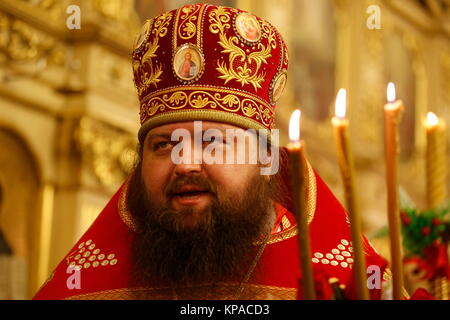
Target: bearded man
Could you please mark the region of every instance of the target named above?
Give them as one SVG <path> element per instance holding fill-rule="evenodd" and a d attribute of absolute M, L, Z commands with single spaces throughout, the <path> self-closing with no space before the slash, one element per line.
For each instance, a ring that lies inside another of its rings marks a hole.
<path fill-rule="evenodd" d="M 139 157 L 133 173 L 113 197 L 93 224 L 69 252 L 37 294 L 34 299 L 300 299 L 302 278 L 300 267 L 296 220 L 293 216 L 286 149 L 276 149 L 274 90 L 282 90 L 288 67 L 287 48 L 279 32 L 268 22 L 241 10 L 202 4 L 196 4 L 169 11 L 146 22 L 136 42 L 132 56 L 135 83 L 140 101 Z M 310 232 L 313 270 L 315 274 L 317 297 L 330 300 L 332 292 L 327 279 L 335 278 L 349 289 L 346 293 L 348 298 L 354 297 L 351 285 L 353 260 L 349 224 L 345 211 L 310 165 L 305 173 L 307 184 L 306 207 Z M 196 76 L 188 80 L 178 74 L 174 57 L 188 47 L 201 57 Z M 245 39 L 239 24 L 239 15 L 252 16 L 262 32 L 258 39 Z M 364 239 L 366 265 L 378 266 L 381 274 L 387 264 Z M 247 161 L 255 154 L 254 143 L 259 151 L 268 153 L 270 161 Z M 381 298 L 380 286 L 375 286 L 370 290 L 371 298 Z M 260 174 L 270 166 L 277 168 L 272 175 Z M 251 130 L 246 139 L 239 139 L 243 130 Z M 184 24 L 193 22 L 196 28 L 184 28 Z M 175 161 L 176 154 L 181 154 L 184 161 Z M 207 155 L 215 157 L 215 161 L 204 161 Z M 197 130 L 197 121 L 201 121 L 201 131 Z M 241 150 L 244 160 L 238 160 Z M 77 273 L 81 280 L 76 284 Z"/>

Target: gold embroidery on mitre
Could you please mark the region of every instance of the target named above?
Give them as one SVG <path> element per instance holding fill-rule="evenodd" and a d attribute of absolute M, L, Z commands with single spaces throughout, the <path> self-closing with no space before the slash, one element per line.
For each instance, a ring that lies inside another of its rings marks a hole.
<path fill-rule="evenodd" d="M 151 30 L 151 34 L 155 34 L 152 42 L 147 42 L 144 48 L 145 53 L 140 60 L 136 59 L 133 59 L 133 69 L 135 84 L 138 94 L 140 95 L 149 87 L 153 85 L 156 88 L 161 79 L 160 78 L 163 72 L 162 68 L 162 64 L 154 61 L 157 56 L 156 53 L 159 47 L 159 39 L 165 36 L 168 31 L 167 27 L 173 15 L 169 12 L 163 14 L 156 19 Z"/>
<path fill-rule="evenodd" d="M 283 45 L 283 52 L 284 62 L 282 62 L 286 65 L 288 64 L 289 60 L 288 51 L 286 45 Z"/>
<path fill-rule="evenodd" d="M 198 31 L 196 23 L 199 18 L 196 14 L 201 8 L 201 5 L 190 5 L 182 8 L 181 9 L 180 23 L 178 27 L 178 35 L 181 39 L 186 40 L 190 39 L 195 36 Z"/>
<path fill-rule="evenodd" d="M 261 43 L 256 44 L 258 51 L 254 51 L 247 54 L 245 50 L 239 47 L 240 42 L 238 36 L 227 37 L 224 32 L 230 28 L 230 12 L 226 11 L 223 7 L 218 7 L 210 12 L 209 16 L 210 26 L 209 30 L 214 34 L 219 34 L 219 43 L 223 49 L 221 53 L 228 53 L 228 63 L 218 60 L 216 70 L 221 74 L 218 78 L 225 80 L 225 84 L 232 80 L 238 81 L 244 88 L 244 85 L 250 84 L 254 87 L 255 91 L 261 87 L 261 83 L 265 81 L 266 72 L 261 72 L 260 69 L 263 64 L 267 64 L 267 59 L 271 57 L 271 50 L 276 42 L 270 42 L 267 47 Z M 262 36 L 265 37 L 271 36 L 264 32 Z"/>
<path fill-rule="evenodd" d="M 75 251 L 71 252 L 66 258 L 67 265 L 77 270 L 81 270 L 82 268 L 87 269 L 91 267 L 95 268 L 99 266 L 116 265 L 118 262 L 118 260 L 113 253 L 106 255 L 102 253 L 100 249 L 96 247 L 92 240 L 87 240 L 86 242 L 82 242 Z"/>
<path fill-rule="evenodd" d="M 276 32 L 275 32 L 273 27 L 266 21 L 265 20 L 261 20 L 261 27 L 263 31 L 262 36 L 263 38 L 267 38 L 268 40 L 268 44 L 273 48 L 271 49 L 276 49 L 277 45 L 276 38 Z"/>
<path fill-rule="evenodd" d="M 149 19 L 148 21 L 147 19 L 140 32 L 137 36 L 135 40 L 134 47 L 135 52 L 138 53 L 140 52 L 143 47 L 142 46 L 148 39 L 150 32 L 151 27 L 153 22 L 153 19 Z"/>
<path fill-rule="evenodd" d="M 185 40 L 190 40 L 196 36 L 196 43 L 199 48 L 203 47 L 201 42 L 202 38 L 202 31 L 201 33 L 203 12 L 207 6 L 206 4 L 195 4 L 193 5 L 187 5 L 178 9 L 176 13 L 173 36 L 173 49 L 177 48 L 178 38 Z"/>
<path fill-rule="evenodd" d="M 188 109 L 201 109 L 206 108 L 225 111 L 231 113 L 240 113 L 249 118 L 253 118 L 267 128 L 273 128 L 274 124 L 273 114 L 275 110 L 268 103 L 261 99 L 249 94 L 235 90 L 223 89 L 215 87 L 206 87 L 182 86 L 159 91 L 151 94 L 142 102 L 140 112 L 141 124 L 160 112 L 167 112 L 167 109 L 173 110 Z"/>

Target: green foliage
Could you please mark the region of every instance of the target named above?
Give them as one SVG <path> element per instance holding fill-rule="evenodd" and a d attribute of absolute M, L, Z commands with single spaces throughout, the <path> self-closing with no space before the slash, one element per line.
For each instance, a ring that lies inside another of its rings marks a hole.
<path fill-rule="evenodd" d="M 406 256 L 416 255 L 423 256 L 424 249 L 430 245 L 435 241 L 439 241 L 448 242 L 450 233 L 450 220 L 449 218 L 450 206 L 440 208 L 431 210 L 427 210 L 420 212 L 415 209 L 407 208 L 403 209 L 401 213 L 403 245 L 406 250 Z"/>

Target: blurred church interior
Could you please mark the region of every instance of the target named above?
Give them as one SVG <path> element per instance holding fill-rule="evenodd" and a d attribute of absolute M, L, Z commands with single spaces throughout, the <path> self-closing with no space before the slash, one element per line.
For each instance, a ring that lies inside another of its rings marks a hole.
<path fill-rule="evenodd" d="M 47 278 L 55 266 L 89 226 L 130 172 L 134 159 L 139 125 L 138 102 L 132 79 L 131 52 L 136 34 L 145 20 L 168 10 L 199 1 L 157 0 L 1 0 L 0 5 L 0 299 L 30 299 Z M 343 202 L 343 191 L 330 119 L 333 115 L 335 97 L 339 88 L 347 88 L 348 117 L 350 121 L 350 140 L 354 153 L 357 189 L 363 213 L 363 230 L 381 254 L 389 259 L 389 249 L 386 237 L 375 236 L 387 225 L 387 215 L 383 134 L 383 106 L 386 101 L 386 83 L 393 81 L 406 108 L 401 124 L 400 183 L 403 192 L 420 208 L 425 207 L 425 134 L 422 120 L 430 110 L 450 124 L 450 1 L 445 0 L 252 0 L 209 0 L 210 3 L 231 6 L 250 11 L 270 21 L 281 32 L 289 48 L 289 69 L 287 89 L 278 103 L 277 120 L 282 145 L 287 144 L 288 120 L 294 108 L 302 108 L 302 133 L 311 163 L 339 199 Z M 81 29 L 69 30 L 66 24 L 68 6 L 73 4 L 81 7 Z M 380 10 L 380 28 L 368 28 L 369 6 L 378 6 Z"/>

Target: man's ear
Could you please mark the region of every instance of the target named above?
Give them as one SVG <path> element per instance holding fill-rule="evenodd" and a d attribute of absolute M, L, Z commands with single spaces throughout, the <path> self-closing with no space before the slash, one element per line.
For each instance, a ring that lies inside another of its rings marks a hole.
<path fill-rule="evenodd" d="M 268 162 L 266 163 L 260 163 L 260 173 L 262 172 L 269 171 L 272 165 L 273 161 L 271 149 L 269 145 L 264 149 L 266 149 L 265 151 L 267 155 L 267 158 Z M 271 175 L 266 174 L 262 174 L 265 181 L 266 179 L 267 183 L 271 179 Z"/>
<path fill-rule="evenodd" d="M 275 129 L 270 132 L 268 136 L 266 131 L 260 128 L 258 139 L 259 141 L 258 156 L 260 167 L 260 174 L 269 176 L 269 181 L 271 176 L 277 174 L 279 170 L 279 163 L 280 161 L 279 157 L 280 153 L 279 146 L 279 130 Z"/>
<path fill-rule="evenodd" d="M 273 175 L 277 174 L 279 169 L 279 151 L 276 146 L 269 144 L 265 146 L 259 151 L 260 163 L 259 162 L 260 168 L 260 174 L 265 176 L 266 180 L 269 181 Z"/>

